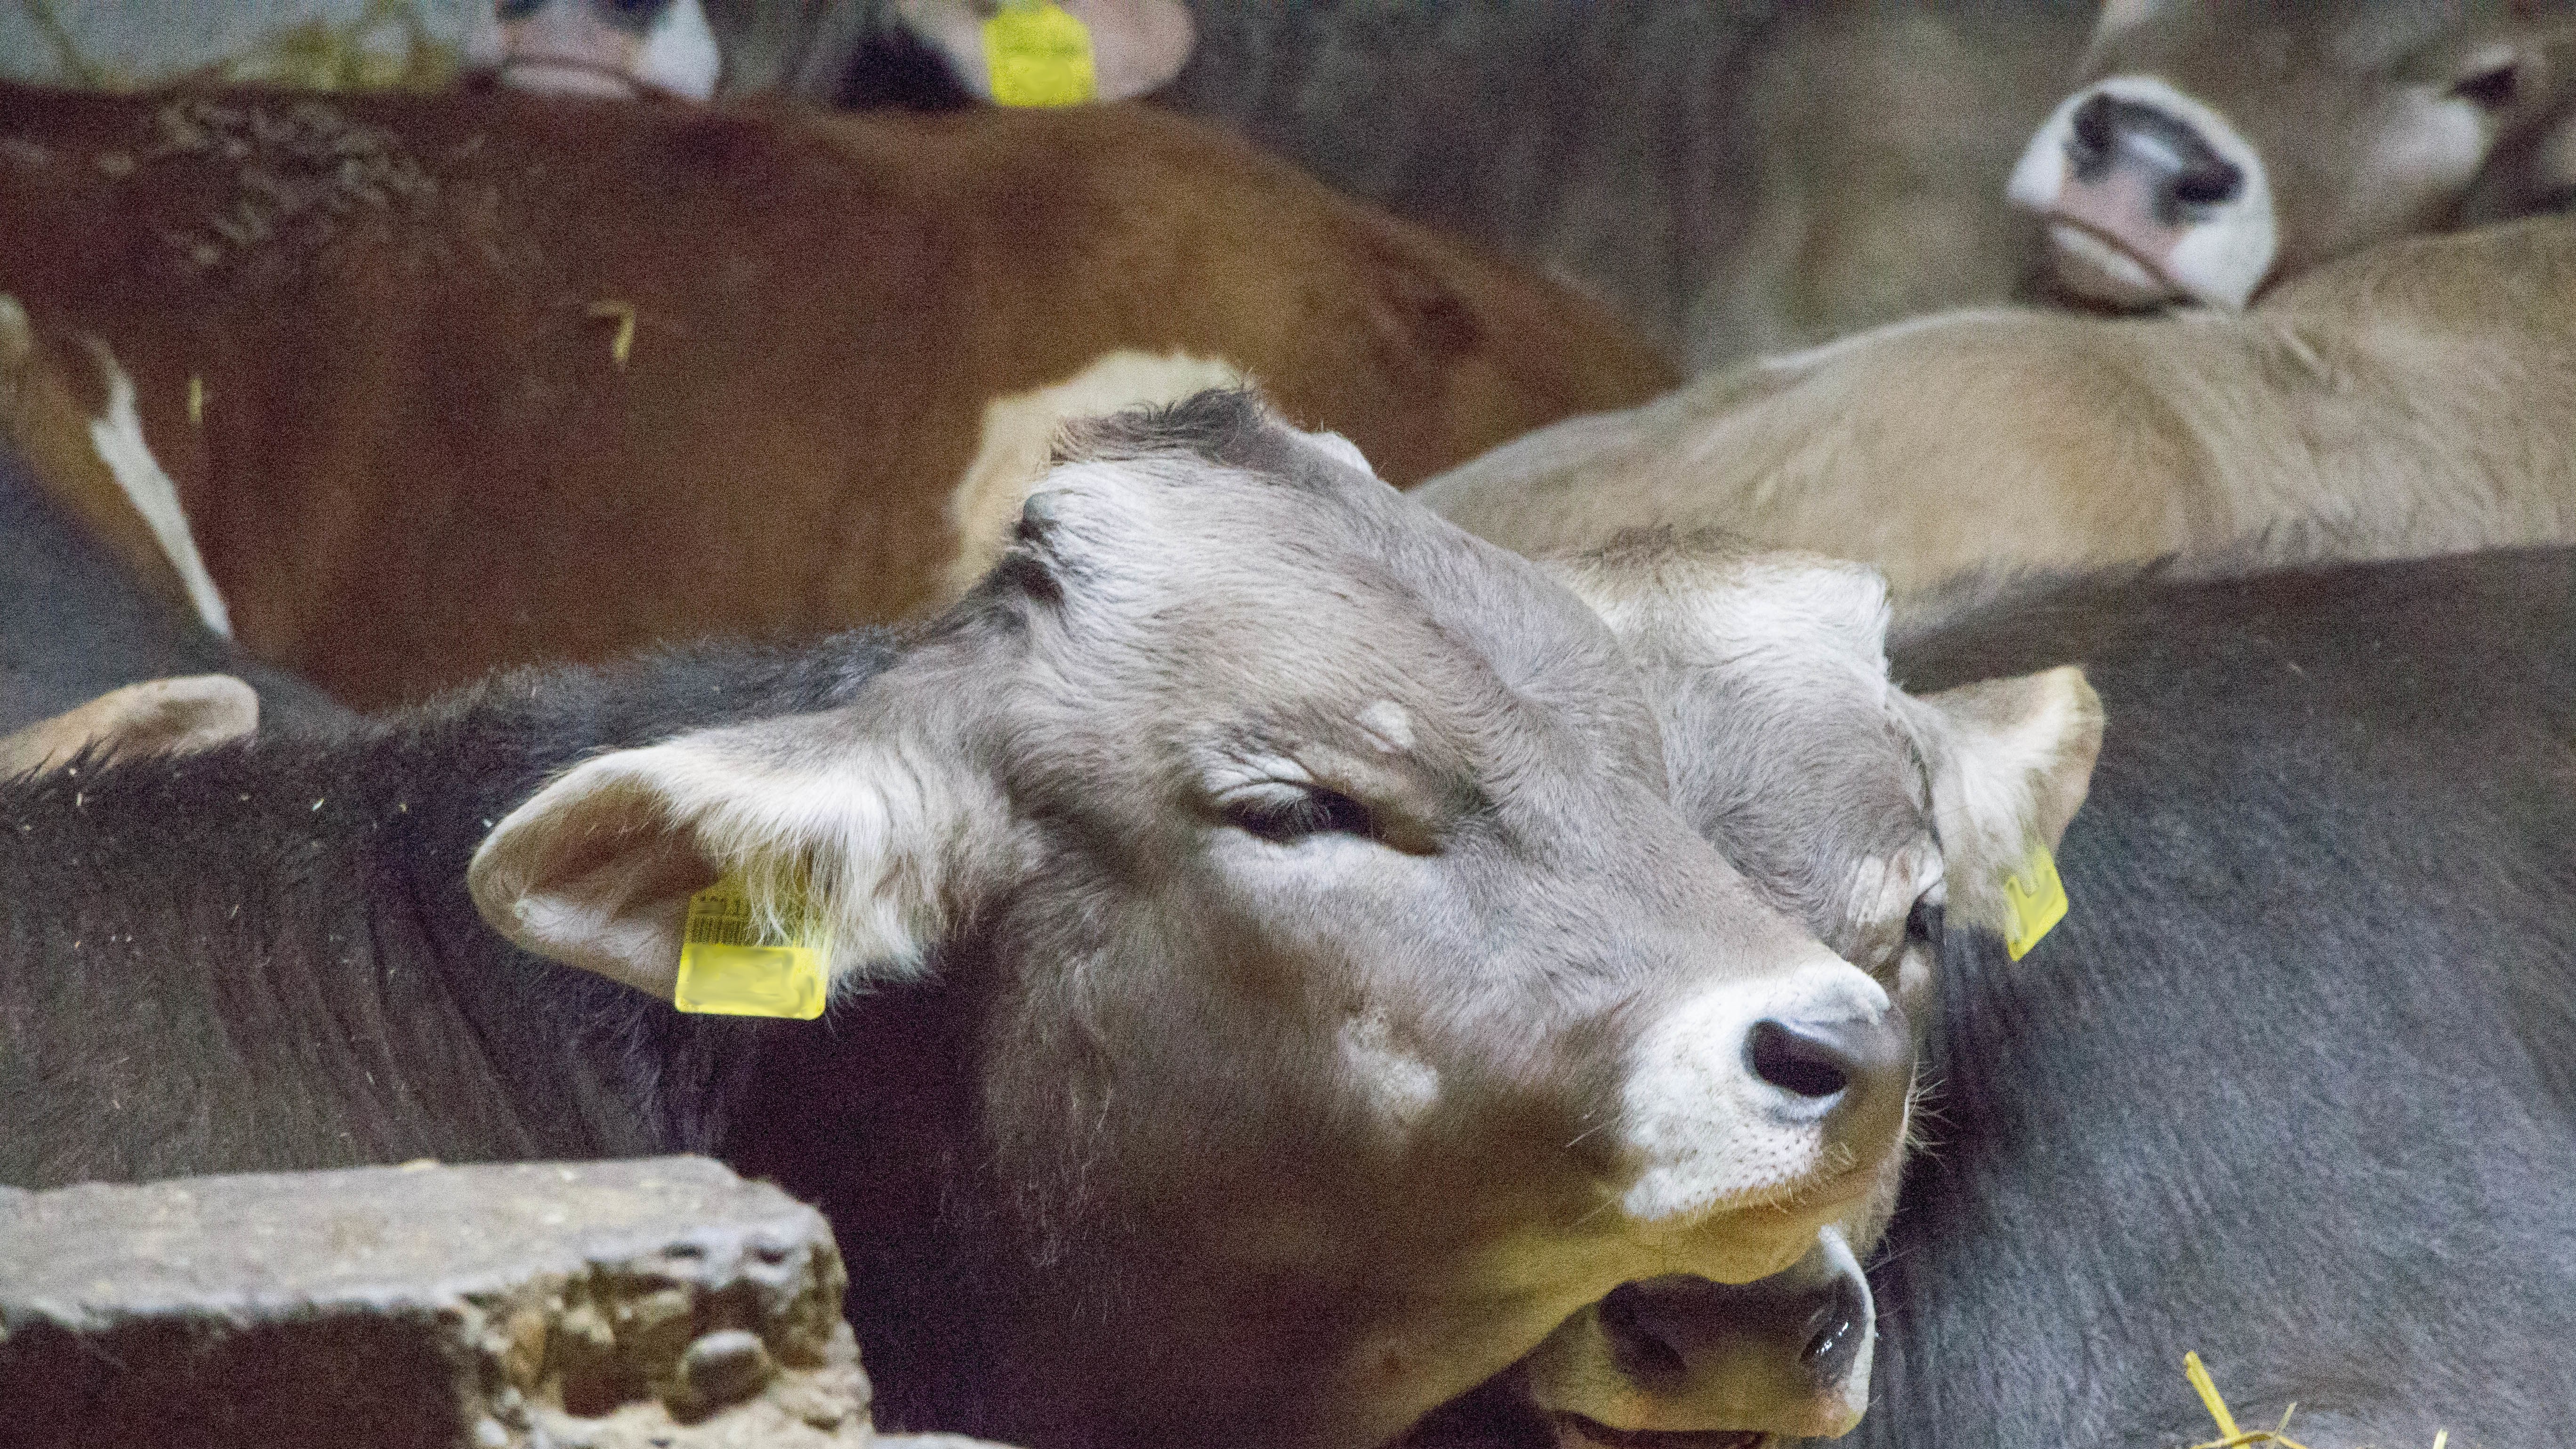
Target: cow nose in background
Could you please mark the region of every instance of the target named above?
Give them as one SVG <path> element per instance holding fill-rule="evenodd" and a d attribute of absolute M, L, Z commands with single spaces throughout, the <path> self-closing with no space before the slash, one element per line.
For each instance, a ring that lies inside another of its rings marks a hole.
<path fill-rule="evenodd" d="M 2222 205 L 2242 195 L 2246 179 L 2243 169 L 2223 158 L 2193 124 L 2149 103 L 2097 92 L 2074 110 L 2065 147 L 2074 186 L 2102 185 L 2115 169 L 2133 169 L 2144 183 L 2139 191 L 2151 221 L 2166 228 L 2177 224 L 2191 211 Z"/>

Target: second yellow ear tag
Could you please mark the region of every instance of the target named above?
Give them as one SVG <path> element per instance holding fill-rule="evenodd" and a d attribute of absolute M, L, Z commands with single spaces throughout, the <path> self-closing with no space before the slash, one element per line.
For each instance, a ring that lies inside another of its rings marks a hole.
<path fill-rule="evenodd" d="M 2005 939 L 2009 956 L 2014 962 L 2024 957 L 2068 912 L 2068 900 L 2052 857 L 2046 846 L 2035 845 L 2020 869 L 2004 878 L 2003 891 L 2012 921 Z"/>
<path fill-rule="evenodd" d="M 1097 92 L 1091 35 L 1084 23 L 1051 0 L 1005 0 L 1000 11 L 984 21 L 982 33 L 994 101 L 1003 106 L 1046 107 L 1073 105 L 1094 100 Z"/>
<path fill-rule="evenodd" d="M 748 895 L 729 877 L 691 896 L 684 932 L 673 1005 L 684 1012 L 814 1019 L 825 1009 L 826 991 L 820 950 L 793 928 L 781 933 L 765 932 L 756 919 Z"/>

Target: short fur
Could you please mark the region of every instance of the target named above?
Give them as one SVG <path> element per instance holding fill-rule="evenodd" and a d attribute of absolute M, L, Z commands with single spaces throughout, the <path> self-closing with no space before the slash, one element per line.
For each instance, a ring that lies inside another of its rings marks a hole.
<path fill-rule="evenodd" d="M 1712 527 L 1879 566 L 1900 594 L 1917 594 L 1964 573 L 2129 566 L 2172 555 L 2183 572 L 2228 572 L 2303 560 L 2402 557 L 2576 538 L 2576 434 L 2566 404 L 2576 393 L 2576 218 L 2550 217 L 2389 244 L 2313 272 L 2243 314 L 2123 321 L 2024 311 L 1971 311 L 1921 319 L 1701 381 L 1643 408 L 1546 428 L 1422 486 L 1424 500 L 1469 530 L 1523 551 L 1586 548 L 1637 526 Z"/>
<path fill-rule="evenodd" d="M 2317 1449 L 2375 1446 L 2563 1444 L 2576 1381 L 2563 1334 L 2575 1298 L 2576 1163 L 2576 552 L 2556 549 L 2279 574 L 2237 583 L 2084 586 L 1952 624 L 1904 650 L 1900 670 L 1923 686 L 2082 658 L 2114 720 L 2086 808 L 2057 855 L 2073 911 L 2031 958 L 2011 966 L 1992 943 L 1951 939 L 1935 1063 L 1934 1150 L 1914 1166 L 1876 1281 L 1884 1313 L 1876 1407 L 1853 1443 L 1924 1449 L 2086 1449 L 2203 1442 L 2215 1434 L 2179 1368 L 2196 1349 L 2246 1427 L 2269 1427 L 2294 1399 L 2290 1436 Z"/>

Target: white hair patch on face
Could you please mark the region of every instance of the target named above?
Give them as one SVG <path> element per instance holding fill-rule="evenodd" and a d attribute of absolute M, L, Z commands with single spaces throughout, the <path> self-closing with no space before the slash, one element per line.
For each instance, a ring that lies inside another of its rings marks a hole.
<path fill-rule="evenodd" d="M 1356 718 L 1360 726 L 1375 738 L 1387 753 L 1397 753 L 1412 750 L 1416 739 L 1411 716 L 1401 705 L 1391 700 L 1378 700 L 1360 711 Z"/>
<path fill-rule="evenodd" d="M 1396 1044 L 1390 1020 L 1383 1011 L 1372 1011 L 1346 1019 L 1338 1034 L 1338 1045 L 1345 1068 L 1389 1124 L 1400 1131 L 1413 1128 L 1440 1098 L 1440 1076 L 1436 1068 Z"/>
<path fill-rule="evenodd" d="M 1754 1077 L 1744 1044 L 1756 1023 L 1774 1017 L 1819 1023 L 1877 1018 L 1893 1009 L 1887 991 L 1856 967 L 1819 949 L 1807 963 L 1782 977 L 1757 983 L 1722 985 L 1679 1003 L 1644 1033 L 1634 1051 L 1632 1072 L 1622 1091 L 1626 1141 L 1644 1165 L 1620 1201 L 1630 1217 L 1647 1222 L 1683 1222 L 1767 1199 L 1825 1166 L 1824 1127 L 1817 1116 L 1783 1111 L 1776 1090 Z"/>
<path fill-rule="evenodd" d="M 2373 148 L 2364 172 L 2377 188 L 2408 192 L 2446 190 L 2466 184 L 2485 161 L 2493 141 L 2493 122 L 2474 102 L 2454 94 L 2435 94 L 2411 90 L 2400 94 L 2394 116 Z"/>

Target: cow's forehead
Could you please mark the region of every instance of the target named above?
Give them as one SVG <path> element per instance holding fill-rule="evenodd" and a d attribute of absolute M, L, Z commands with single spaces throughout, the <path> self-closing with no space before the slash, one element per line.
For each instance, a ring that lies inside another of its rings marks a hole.
<path fill-rule="evenodd" d="M 1392 703 L 1432 712 L 1434 725 L 1486 734 L 1565 726 L 1630 753 L 1656 754 L 1652 714 L 1634 670 L 1598 616 L 1528 561 L 1469 536 L 1351 464 L 1347 457 L 1265 417 L 1192 400 L 1198 415 L 1172 431 L 1077 441 L 1072 456 L 1046 478 L 1036 498 L 1064 584 L 1068 647 L 1104 649 L 1123 657 L 1104 671 L 1208 707 L 1334 707 L 1356 717 Z"/>
<path fill-rule="evenodd" d="M 1636 659 L 1660 717 L 1675 807 L 1774 901 L 1819 929 L 1847 914 L 1846 890 L 1888 862 L 1920 852 L 1930 841 L 1929 781 L 1897 706 L 1884 648 L 1890 612 L 1884 580 L 1867 567 L 1810 555 L 1755 550 L 1739 541 L 1703 535 L 1685 539 L 1649 534 L 1624 539 L 1592 555 L 1555 561 L 1618 631 Z"/>

